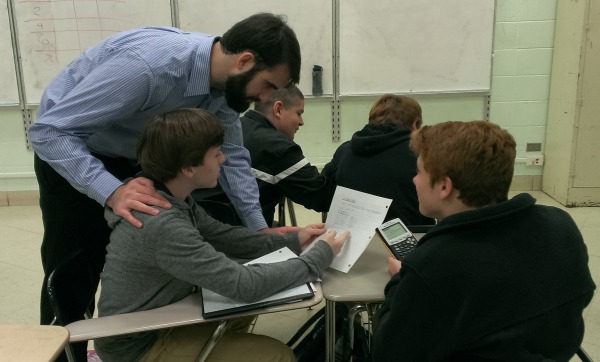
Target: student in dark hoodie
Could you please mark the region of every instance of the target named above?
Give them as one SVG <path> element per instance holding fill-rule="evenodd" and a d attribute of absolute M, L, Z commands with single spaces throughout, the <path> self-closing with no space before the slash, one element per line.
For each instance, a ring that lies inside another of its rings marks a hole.
<path fill-rule="evenodd" d="M 406 225 L 433 225 L 435 220 L 422 216 L 419 211 L 417 195 L 412 179 L 416 174 L 416 158 L 409 148 L 411 132 L 421 127 L 422 123 L 421 107 L 415 99 L 405 96 L 386 94 L 379 98 L 369 112 L 369 123 L 361 130 L 355 133 L 350 141 L 343 143 L 336 151 L 331 162 L 324 167 L 323 173 L 337 185 L 383 197 L 389 198 L 393 200 L 385 220 L 400 218 Z"/>

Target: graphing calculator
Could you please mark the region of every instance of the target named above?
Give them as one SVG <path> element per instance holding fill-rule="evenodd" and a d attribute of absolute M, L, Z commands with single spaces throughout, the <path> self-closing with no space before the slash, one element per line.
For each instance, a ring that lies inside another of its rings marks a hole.
<path fill-rule="evenodd" d="M 409 230 L 402 222 L 399 218 L 395 218 L 379 226 L 376 230 L 393 256 L 402 261 L 406 255 L 416 247 L 418 241 Z"/>

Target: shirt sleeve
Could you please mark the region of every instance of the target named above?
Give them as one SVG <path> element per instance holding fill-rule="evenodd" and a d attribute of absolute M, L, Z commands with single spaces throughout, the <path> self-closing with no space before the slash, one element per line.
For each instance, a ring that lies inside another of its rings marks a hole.
<path fill-rule="evenodd" d="M 142 108 L 150 97 L 153 81 L 152 75 L 146 63 L 132 52 L 123 52 L 119 56 L 107 61 L 96 68 L 64 96 L 58 93 L 68 87 L 68 82 L 76 82 L 70 74 L 63 74 L 63 83 L 54 84 L 56 88 L 48 90 L 49 95 L 43 100 L 44 104 L 40 109 L 44 111 L 30 128 L 28 134 L 35 151 L 40 158 L 48 163 L 77 190 L 104 205 L 108 198 L 122 183 L 105 169 L 102 163 L 92 155 L 86 145 L 86 140 L 98 130 L 108 128 L 114 119 L 122 119 Z"/>
<path fill-rule="evenodd" d="M 248 150 L 243 147 L 243 137 L 239 114 L 230 109 L 222 109 L 216 115 L 222 120 L 225 130 L 225 142 L 222 148 L 227 160 L 221 165 L 223 171 L 219 180 L 220 184 L 247 227 L 253 230 L 260 230 L 268 227 L 262 214 L 259 199 L 259 192 L 255 177 L 251 172 L 251 166 L 250 156 Z"/>
<path fill-rule="evenodd" d="M 334 154 L 331 161 L 324 166 L 321 172 L 324 176 L 328 178 L 332 183 L 336 184 L 336 182 L 335 178 L 338 166 L 341 150 L 340 152 L 341 145 L 334 153 Z"/>
<path fill-rule="evenodd" d="M 322 212 L 328 211 L 335 191 L 335 184 L 327 177 L 321 174 L 315 166 L 311 165 L 304 155 L 299 145 L 294 143 L 287 147 L 283 154 L 277 155 L 273 155 L 273 164 L 284 162 L 282 166 L 286 169 L 280 171 L 274 178 L 275 185 L 282 191 L 284 195 L 293 201 L 315 211 Z M 294 162 L 289 165 L 289 161 Z"/>
<path fill-rule="evenodd" d="M 271 264 L 256 264 L 245 266 L 234 261 L 217 248 L 221 247 L 230 250 L 236 246 L 244 251 L 236 250 L 237 256 L 256 257 L 284 246 L 298 243 L 296 235 L 279 235 L 258 233 L 242 227 L 234 227 L 222 224 L 204 215 L 198 221 L 198 229 L 191 226 L 189 221 L 178 217 L 164 216 L 161 223 L 148 222 L 142 230 L 152 245 L 156 245 L 155 255 L 158 266 L 178 279 L 186 281 L 191 284 L 206 288 L 224 296 L 245 302 L 253 302 L 271 295 L 281 290 L 300 285 L 314 280 L 319 277 L 333 259 L 333 255 L 325 242 L 320 242 L 316 251 L 298 258 Z"/>

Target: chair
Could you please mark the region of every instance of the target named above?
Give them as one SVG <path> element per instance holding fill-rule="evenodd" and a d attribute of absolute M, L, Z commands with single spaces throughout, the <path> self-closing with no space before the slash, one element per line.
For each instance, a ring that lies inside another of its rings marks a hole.
<path fill-rule="evenodd" d="M 244 313 L 238 313 L 225 316 L 221 319 L 203 319 L 202 293 L 193 293 L 179 301 L 159 308 L 122 314 L 77 321 L 66 326 L 70 334 L 70 342 L 84 341 L 112 336 L 129 334 L 166 328 L 171 328 L 193 324 L 220 321 L 218 326 L 200 354 L 197 361 L 203 361 L 224 332 L 228 319 L 250 315 L 257 315 L 310 307 L 318 304 L 324 298 L 320 283 L 316 283 L 317 291 L 312 299 L 305 300 L 262 308 Z"/>
<path fill-rule="evenodd" d="M 286 226 L 286 218 L 285 209 L 287 205 L 290 218 L 291 226 L 298 226 L 293 203 L 291 199 L 284 197 L 283 196 L 278 204 L 278 216 L 279 220 L 277 220 L 278 226 Z"/>
<path fill-rule="evenodd" d="M 576 354 L 581 361 L 584 362 L 593 362 L 593 361 L 590 356 L 586 353 L 584 349 L 581 346 L 577 349 Z"/>
<path fill-rule="evenodd" d="M 83 342 L 80 348 L 87 348 L 87 341 L 92 339 L 176 326 L 181 324 L 189 319 L 189 308 L 178 314 L 170 314 L 172 310 L 178 311 L 182 309 L 181 305 L 186 305 L 194 296 L 189 297 L 177 303 L 156 309 L 119 315 L 97 318 L 92 318 L 89 307 L 94 303 L 96 289 L 93 280 L 93 272 L 82 250 L 77 250 L 66 257 L 51 273 L 48 279 L 47 292 L 55 317 L 52 324 L 64 326 L 70 331 L 69 343 L 65 347 L 65 352 L 68 360 L 72 362 L 76 361 L 75 352 L 72 343 L 77 342 Z M 220 337 L 225 331 L 228 322 L 223 319 L 217 327 L 199 354 L 197 361 L 201 362 L 205 360 Z M 75 304 L 67 296 L 74 296 L 80 303 Z M 191 307 L 200 311 L 200 307 L 196 304 Z M 160 321 L 153 319 L 155 312 Z M 76 269 L 79 273 L 72 273 Z M 200 323 L 204 320 L 200 320 L 195 323 Z"/>
<path fill-rule="evenodd" d="M 352 350 L 354 347 L 354 324 L 355 318 L 359 316 L 361 313 L 366 312 L 367 314 L 367 322 L 363 324 L 361 320 L 363 327 L 366 323 L 367 338 L 367 342 L 369 353 L 372 345 L 373 325 L 373 319 L 378 310 L 380 309 L 383 304 L 378 302 L 373 302 L 371 303 L 357 303 L 349 310 L 348 315 L 349 342 L 350 349 Z"/>
<path fill-rule="evenodd" d="M 68 324 L 86 318 L 91 318 L 90 307 L 94 301 L 96 289 L 93 277 L 93 271 L 82 249 L 78 249 L 70 254 L 61 262 L 56 267 L 49 276 L 47 283 L 47 293 L 51 307 L 55 316 L 52 325 L 66 326 Z M 72 345 L 68 344 L 65 347 L 65 352 L 69 361 L 76 361 L 75 352 Z M 86 349 L 88 344 L 77 347 Z M 73 269 L 80 272 L 73 273 Z"/>
<path fill-rule="evenodd" d="M 354 319 L 365 311 L 367 314 L 367 323 L 366 329 L 368 332 L 368 347 L 371 348 L 371 340 L 373 329 L 372 323 L 374 315 L 382 307 L 382 302 L 357 302 L 349 309 L 348 316 L 348 328 L 350 332 L 349 335 L 350 339 L 349 344 L 351 350 L 354 346 Z M 434 225 L 407 225 L 408 229 L 415 234 L 422 234 L 426 233 L 434 227 Z"/>

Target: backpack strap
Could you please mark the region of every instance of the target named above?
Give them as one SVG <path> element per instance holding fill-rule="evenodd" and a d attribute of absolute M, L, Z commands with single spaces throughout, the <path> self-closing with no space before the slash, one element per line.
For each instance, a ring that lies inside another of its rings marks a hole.
<path fill-rule="evenodd" d="M 322 318 L 325 316 L 325 308 L 321 308 L 321 309 L 308 319 L 291 338 L 287 343 L 288 346 L 291 347 L 314 325 Z"/>

